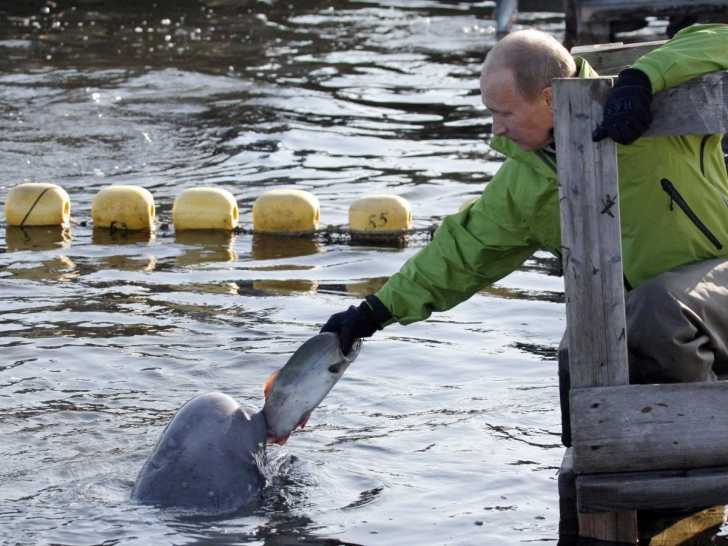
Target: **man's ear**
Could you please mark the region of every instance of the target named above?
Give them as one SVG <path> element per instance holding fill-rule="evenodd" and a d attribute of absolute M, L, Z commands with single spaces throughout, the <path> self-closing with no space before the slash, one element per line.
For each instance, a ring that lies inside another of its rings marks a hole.
<path fill-rule="evenodd" d="M 549 111 L 553 111 L 553 98 L 552 87 L 550 86 L 543 89 L 541 93 L 541 98 L 549 110 Z"/>

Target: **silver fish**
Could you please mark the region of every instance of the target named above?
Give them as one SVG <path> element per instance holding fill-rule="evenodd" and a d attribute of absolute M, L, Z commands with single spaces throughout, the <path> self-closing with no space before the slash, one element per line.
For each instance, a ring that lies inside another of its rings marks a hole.
<path fill-rule="evenodd" d="M 327 332 L 313 337 L 301 345 L 282 368 L 270 376 L 263 388 L 266 400 L 263 411 L 267 426 L 267 443 L 284 444 L 292 432 L 299 426 L 304 427 L 313 411 L 321 402 L 358 355 L 361 345 L 361 340 L 356 340 L 348 355 L 343 355 L 340 349 L 339 336 L 333 333 Z"/>

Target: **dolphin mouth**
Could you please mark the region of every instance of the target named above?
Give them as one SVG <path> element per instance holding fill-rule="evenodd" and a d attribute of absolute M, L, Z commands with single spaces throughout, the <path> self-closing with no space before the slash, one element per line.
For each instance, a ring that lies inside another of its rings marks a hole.
<path fill-rule="evenodd" d="M 288 440 L 291 434 L 281 435 L 277 433 L 274 429 L 268 422 L 265 412 L 261 411 L 260 414 L 263 418 L 264 424 L 265 424 L 266 436 L 265 445 L 276 445 L 283 446 Z"/>

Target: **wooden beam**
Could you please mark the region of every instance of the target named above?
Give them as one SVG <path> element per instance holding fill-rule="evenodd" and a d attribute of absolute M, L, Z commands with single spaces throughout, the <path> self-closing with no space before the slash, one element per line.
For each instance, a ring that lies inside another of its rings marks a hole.
<path fill-rule="evenodd" d="M 616 146 L 610 138 L 594 144 L 590 139 L 596 121 L 602 118 L 602 105 L 611 88 L 611 78 L 582 79 L 571 78 L 553 80 L 556 147 L 559 151 L 558 171 L 563 253 L 563 264 L 566 293 L 566 312 L 569 341 L 570 378 L 572 388 L 628 384 L 628 371 L 618 192 Z M 572 425 L 575 414 L 572 410 Z"/>
<path fill-rule="evenodd" d="M 577 504 L 579 512 L 602 512 L 606 511 L 683 509 L 691 506 L 696 508 L 724 504 L 728 504 L 728 467 L 711 469 L 611 474 L 580 476 L 576 478 Z"/>
<path fill-rule="evenodd" d="M 664 44 L 666 40 L 656 41 L 625 45 L 621 43 L 615 43 L 585 46 L 576 46 L 571 49 L 572 56 L 584 58 L 599 74 L 604 76 L 611 75 L 616 75 L 619 71 L 632 65 L 637 59 Z"/>
<path fill-rule="evenodd" d="M 632 385 L 603 388 L 571 389 L 571 400 L 574 470 L 577 474 L 623 472 L 670 469 L 686 469 L 728 466 L 728 420 L 724 417 L 728 406 L 728 382 L 658 385 Z"/>
<path fill-rule="evenodd" d="M 558 171 L 568 334 L 570 379 L 572 388 L 628 384 L 626 329 L 622 277 L 620 225 L 616 145 L 610 138 L 595 144 L 591 140 L 594 122 L 602 117 L 602 105 L 611 88 L 611 78 L 591 79 L 572 78 L 553 80 L 556 147 L 559 151 Z M 636 512 L 579 515 L 579 535 L 606 541 L 637 542 L 637 525 Z M 572 426 L 579 419 L 572 409 Z"/>
<path fill-rule="evenodd" d="M 728 127 L 728 95 L 725 91 L 728 87 L 728 71 L 720 71 L 703 75 L 675 88 L 671 88 L 655 94 L 651 110 L 654 118 L 650 130 L 644 135 L 648 137 L 653 136 L 724 133 Z"/>
<path fill-rule="evenodd" d="M 578 513 L 579 536 L 592 538 L 611 543 L 625 543 L 636 544 L 638 537 L 637 517 L 635 511 L 627 511 L 623 512 L 596 513 L 588 514 Z"/>

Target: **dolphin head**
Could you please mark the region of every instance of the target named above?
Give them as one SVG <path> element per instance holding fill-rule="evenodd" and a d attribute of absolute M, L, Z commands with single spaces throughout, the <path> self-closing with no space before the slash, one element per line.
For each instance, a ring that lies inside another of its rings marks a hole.
<path fill-rule="evenodd" d="M 226 513 L 239 509 L 257 498 L 265 483 L 265 477 L 261 469 L 265 462 L 266 427 L 262 414 L 253 408 L 241 405 L 224 393 L 207 393 L 195 397 L 179 409 L 164 431 L 153 452 L 142 469 L 132 491 L 132 499 L 140 503 L 193 510 L 205 513 Z"/>

